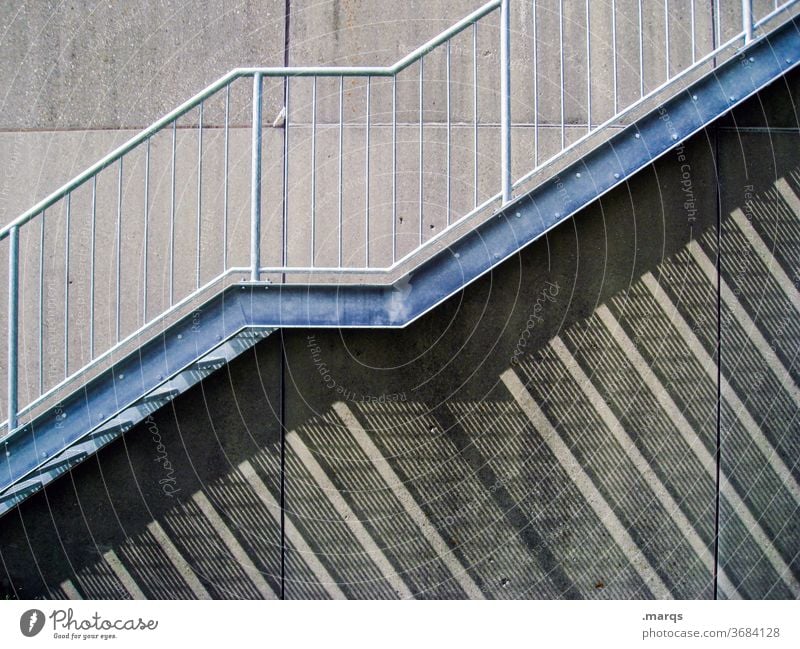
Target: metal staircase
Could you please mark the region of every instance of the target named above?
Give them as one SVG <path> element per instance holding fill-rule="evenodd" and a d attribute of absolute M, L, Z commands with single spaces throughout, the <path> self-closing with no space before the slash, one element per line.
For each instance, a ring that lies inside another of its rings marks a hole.
<path fill-rule="evenodd" d="M 566 44 L 562 32 L 558 52 L 533 52 L 534 145 L 527 172 L 515 179 L 511 160 L 515 141 L 513 69 L 509 0 L 493 0 L 390 67 L 238 68 L 114 151 L 0 231 L 8 261 L 5 419 L 0 446 L 5 461 L 0 469 L 0 516 L 276 329 L 284 327 L 404 327 L 797 65 L 800 60 L 800 25 L 796 1 L 783 3 L 759 18 L 743 1 L 739 26 L 724 43 L 721 26 L 703 51 L 693 10 L 689 29 L 676 30 L 666 2 L 664 72 L 658 79 L 647 77 L 640 7 L 638 99 L 624 103 L 619 99 L 616 28 L 612 31 L 613 109 L 601 120 L 591 76 L 602 63 L 587 33 L 585 122 L 577 136 L 561 89 L 557 147 L 546 151 L 538 106 L 548 97 L 536 85 L 547 56 L 555 56 L 564 81 Z M 426 130 L 445 136 L 443 208 L 435 213 L 426 199 L 431 173 L 425 164 Z M 398 198 L 399 168 L 408 166 L 397 140 L 399 131 L 415 133 L 417 198 L 412 208 Z M 499 192 L 484 198 L 477 189 L 486 130 L 499 142 Z M 465 66 L 474 111 L 471 125 L 452 119 L 451 73 L 459 63 Z M 480 78 L 499 81 L 498 121 L 483 124 L 478 105 L 490 95 Z M 498 43 L 499 69 L 487 70 L 477 55 L 479 37 L 488 33 Z M 353 82 L 364 95 L 364 121 L 355 126 L 343 118 Z M 379 133 L 390 153 L 388 184 L 370 170 Z M 398 97 L 411 88 L 417 93 L 418 124 L 410 126 L 401 119 Z M 471 131 L 471 165 L 454 161 L 454 141 Z M 265 127 L 264 103 L 283 114 L 280 139 Z M 444 118 L 426 121 L 425 97 L 434 94 L 446 108 Z M 669 54 L 681 38 L 691 44 L 689 60 L 672 61 Z M 363 194 L 354 198 L 345 180 L 363 173 Z M 439 56 L 444 77 L 427 77 L 425 63 Z M 357 168 L 350 157 L 354 134 L 362 139 Z M 318 124 L 318 111 L 335 114 L 333 129 Z M 458 190 L 468 181 L 475 189 L 467 206 Z M 326 146 L 336 168 L 324 167 Z M 380 210 L 375 195 L 392 196 Z M 473 583 L 464 579 L 461 588 L 470 593 Z M 299 207 L 292 204 L 299 192 L 305 197 Z"/>

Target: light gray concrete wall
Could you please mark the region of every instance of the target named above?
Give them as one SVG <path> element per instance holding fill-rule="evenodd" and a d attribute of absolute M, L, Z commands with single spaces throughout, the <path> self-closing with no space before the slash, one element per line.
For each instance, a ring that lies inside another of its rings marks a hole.
<path fill-rule="evenodd" d="M 474 0 L 454 2 L 406 2 L 393 5 L 391 18 L 381 0 L 351 0 L 292 4 L 288 37 L 284 36 L 285 2 L 196 3 L 191 9 L 177 3 L 117 2 L 65 6 L 19 0 L 2 5 L 4 31 L 0 78 L 6 91 L 0 105 L 0 162 L 5 171 L 0 196 L 0 222 L 5 222 L 93 162 L 98 151 L 110 148 L 118 136 L 105 130 L 136 129 L 148 124 L 234 67 L 250 65 L 282 65 L 287 40 L 289 65 L 389 65 L 480 5 Z M 542 0 L 536 4 L 538 44 L 534 48 L 532 3 L 512 2 L 512 120 L 521 124 L 560 122 L 561 111 L 558 1 Z M 567 123 L 587 123 L 587 67 L 585 2 L 564 2 L 564 112 Z M 599 123 L 612 115 L 611 6 L 597 2 L 591 6 L 592 122 Z M 478 31 L 478 122 L 485 127 L 483 142 L 497 138 L 490 125 L 498 122 L 498 18 L 496 12 L 481 21 Z M 639 56 L 634 26 L 635 3 L 617 3 L 618 98 L 621 105 L 637 96 Z M 472 33 L 469 29 L 452 42 L 451 120 L 455 123 L 472 123 Z M 663 16 L 653 4 L 644 14 L 646 91 L 662 81 L 665 73 Z M 425 122 L 445 122 L 445 51 L 441 48 L 426 57 Z M 418 123 L 418 65 L 413 65 L 398 80 L 398 121 L 412 124 Z M 689 61 L 685 45 L 688 0 L 671 2 L 672 22 L 672 69 Z M 317 121 L 322 125 L 338 120 L 337 80 L 319 80 Z M 346 80 L 344 120 L 360 125 L 365 121 L 364 81 Z M 292 123 L 310 122 L 310 80 L 292 82 Z M 386 122 L 390 116 L 390 84 L 375 81 L 372 99 L 373 123 Z M 281 84 L 265 84 L 265 123 L 271 124 L 284 100 Z M 695 37 L 698 56 L 708 50 L 712 30 L 707 12 L 699 11 Z M 249 125 L 248 88 L 234 98 L 233 123 Z M 222 118 L 221 103 L 212 101 L 206 108 L 205 125 L 220 126 Z M 534 115 L 533 60 L 538 66 L 538 113 Z M 68 130 L 79 132 L 99 146 L 77 145 Z M 497 174 L 482 174 L 493 193 Z M 184 127 L 197 123 L 194 112 L 180 122 Z M 39 133 L 33 142 L 21 134 L 30 129 Z M 525 172 L 523 163 L 514 175 Z"/>
<path fill-rule="evenodd" d="M 88 0 L 70 4 L 16 0 L 0 7 L 4 29 L 0 45 L 3 51 L 0 73 L 4 90 L 0 122 L 2 130 L 112 129 L 144 127 L 234 67 L 245 65 L 282 65 L 284 46 L 284 0 L 218 2 L 201 0 L 187 4 L 171 0 L 156 3 L 146 0 L 99 2 Z"/>

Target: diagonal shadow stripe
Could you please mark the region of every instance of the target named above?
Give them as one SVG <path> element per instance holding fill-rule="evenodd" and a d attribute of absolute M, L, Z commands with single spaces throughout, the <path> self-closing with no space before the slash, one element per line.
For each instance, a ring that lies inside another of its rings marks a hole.
<path fill-rule="evenodd" d="M 535 526 L 511 495 L 489 463 L 462 428 L 445 408 L 439 408 L 432 414 L 456 448 L 460 455 L 494 499 L 508 521 L 518 533 L 519 537 L 544 571 L 566 599 L 582 599 L 580 592 L 563 569 L 558 559 L 549 548 L 547 541 L 537 531 Z"/>

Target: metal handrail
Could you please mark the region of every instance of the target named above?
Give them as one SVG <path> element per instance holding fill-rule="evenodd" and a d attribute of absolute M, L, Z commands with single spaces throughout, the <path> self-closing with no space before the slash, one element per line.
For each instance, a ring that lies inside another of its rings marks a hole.
<path fill-rule="evenodd" d="M 390 66 L 245 67 L 234 69 L 146 128 L 1 229 L 0 241 L 9 240 L 7 371 L 7 431 L 10 436 L 18 427 L 18 418 L 32 413 L 77 378 L 85 376 L 149 329 L 185 308 L 211 287 L 234 274 L 249 274 L 250 281 L 260 281 L 264 275 L 300 273 L 383 277 L 420 262 L 424 252 L 494 205 L 501 206 L 514 199 L 512 192 L 608 128 L 621 123 L 638 108 L 711 61 L 740 40 L 749 45 L 756 30 L 800 1 L 788 0 L 763 17 L 754 21 L 750 0 L 742 0 L 742 27 L 737 34 L 720 45 L 721 37 L 715 36 L 711 51 L 700 57 L 695 56 L 695 1 L 692 0 L 692 63 L 670 76 L 669 53 L 669 0 L 664 1 L 665 12 L 667 80 L 645 93 L 643 31 L 639 40 L 639 99 L 618 107 L 617 84 L 616 13 L 612 22 L 614 86 L 614 115 L 597 125 L 592 121 L 591 44 L 588 31 L 590 10 L 586 0 L 587 120 L 588 132 L 567 145 L 565 135 L 563 1 L 559 0 L 561 97 L 561 149 L 539 164 L 539 96 L 536 44 L 533 56 L 535 168 L 514 181 L 511 174 L 511 103 L 510 0 L 491 0 Z M 43 385 L 44 213 L 65 199 L 67 232 L 69 236 L 70 200 L 74 192 L 92 180 L 92 236 L 89 332 L 89 361 L 70 373 L 68 347 L 70 339 L 68 282 L 70 243 L 67 235 L 65 258 L 64 378 L 51 387 Z M 288 128 L 290 79 L 306 77 L 312 80 L 311 265 L 307 266 L 288 264 L 287 205 L 289 166 Z M 445 45 L 447 80 L 447 226 L 431 237 L 423 238 L 423 65 L 426 55 Z M 315 175 L 317 78 L 339 78 L 338 179 L 338 266 L 315 265 Z M 366 78 L 365 234 L 366 265 L 348 266 L 343 262 L 343 118 L 342 113 L 343 79 L 350 77 Z M 250 265 L 228 265 L 227 234 L 228 167 L 228 136 L 231 84 L 242 78 L 253 78 L 250 177 Z M 450 99 L 450 42 L 472 25 L 474 196 L 472 210 L 451 220 Z M 370 247 L 370 84 L 372 77 L 392 78 L 392 262 L 386 266 L 371 263 Z M 200 242 L 202 205 L 203 103 L 225 89 L 225 141 L 224 214 L 222 270 L 209 281 L 201 282 Z M 262 87 L 264 78 L 283 78 L 287 126 L 283 139 L 283 226 L 280 264 L 262 266 L 261 251 L 262 115 L 263 105 Z M 396 98 L 398 74 L 419 62 L 419 244 L 403 255 L 397 251 L 397 133 Z M 140 145 L 146 145 L 144 199 L 144 244 L 143 323 L 124 336 L 120 315 L 123 170 L 123 158 Z M 500 8 L 499 35 L 500 191 L 479 203 L 478 196 L 478 104 L 477 27 L 480 20 Z M 151 138 L 171 127 L 172 155 L 169 249 L 169 303 L 156 316 L 148 319 L 147 293 L 148 189 Z M 197 237 L 194 290 L 177 299 L 173 296 L 175 264 L 176 165 L 177 119 L 198 108 Z M 108 348 L 94 355 L 94 260 L 97 177 L 104 170 L 118 162 L 116 221 L 116 301 L 115 338 Z M 39 285 L 39 394 L 22 408 L 18 408 L 19 350 L 20 229 L 41 215 Z M 533 34 L 536 43 L 536 4 L 533 0 Z M 641 28 L 641 4 L 639 0 L 639 23 Z M 720 32 L 718 9 L 716 33 Z"/>
<path fill-rule="evenodd" d="M 379 67 L 346 67 L 326 66 L 304 67 L 244 67 L 234 69 L 158 120 L 91 166 L 60 188 L 36 204 L 0 230 L 0 241 L 6 238 L 14 227 L 22 226 L 129 152 L 209 98 L 238 78 L 259 75 L 263 77 L 371 77 L 392 77 L 407 68 L 430 52 L 496 9 L 506 0 L 491 0 L 481 7 L 442 32 L 391 66 Z"/>
<path fill-rule="evenodd" d="M 543 169 L 557 161 L 557 158 L 579 147 L 599 132 L 606 128 L 620 123 L 657 95 L 687 77 L 718 57 L 720 53 L 728 49 L 741 40 L 747 45 L 754 41 L 754 31 L 758 29 L 789 9 L 800 0 L 789 0 L 757 21 L 744 23 L 749 26 L 733 36 L 702 57 L 694 61 L 692 65 L 682 70 L 616 113 L 612 117 L 593 127 L 593 129 L 559 151 L 558 155 L 549 159 L 531 170 L 512 183 L 512 190 L 516 189 L 524 184 Z M 742 0 L 744 20 L 752 21 L 751 0 Z M 744 9 L 745 5 L 751 8 L 748 10 Z"/>

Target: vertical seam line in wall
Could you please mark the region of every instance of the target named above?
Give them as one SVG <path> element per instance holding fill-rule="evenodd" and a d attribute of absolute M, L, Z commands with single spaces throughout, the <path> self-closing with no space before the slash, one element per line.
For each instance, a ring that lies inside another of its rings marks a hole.
<path fill-rule="evenodd" d="M 720 487 L 721 465 L 721 377 L 722 355 L 721 320 L 721 285 L 722 247 L 722 210 L 719 166 L 720 162 L 718 133 L 715 127 L 713 136 L 714 148 L 714 158 L 716 213 L 716 245 L 717 249 L 716 262 L 717 286 L 716 285 L 717 355 L 716 432 L 716 480 L 715 503 L 713 599 L 718 599 L 719 548 L 720 518 Z"/>
<path fill-rule="evenodd" d="M 285 454 L 286 432 L 285 409 L 285 372 L 286 368 L 285 353 L 284 330 L 280 329 L 280 376 L 279 380 L 280 402 L 279 410 L 280 426 L 280 522 L 281 544 L 281 568 L 280 599 L 286 599 L 285 586 L 286 577 L 285 572 L 286 538 L 285 531 L 285 500 L 286 484 L 285 475 L 286 459 Z M 284 41 L 283 64 L 287 68 L 289 64 L 289 45 L 291 6 L 291 0 L 285 0 L 284 21 Z M 284 139 L 287 135 L 289 118 L 288 111 L 284 123 Z M 286 94 L 287 84 L 284 83 L 284 93 L 283 104 L 286 105 Z M 281 278 L 282 285 L 286 280 L 286 276 L 282 273 Z"/>
<path fill-rule="evenodd" d="M 715 486 L 713 554 L 713 573 L 712 596 L 714 600 L 718 600 L 719 543 L 720 472 L 721 456 L 721 359 L 722 355 L 721 344 L 720 302 L 721 234 L 721 209 L 719 171 L 719 150 L 718 131 L 715 124 L 713 130 L 713 160 L 716 216 L 716 245 L 717 249 L 716 260 L 717 285 L 716 292 L 716 317 L 717 375 L 715 415 L 715 461 L 716 465 Z M 716 48 L 718 40 L 722 35 L 717 33 L 717 14 L 718 7 L 716 2 L 711 2 L 711 24 L 712 48 Z M 717 60 L 716 55 L 712 61 L 712 67 L 717 68 Z"/>

